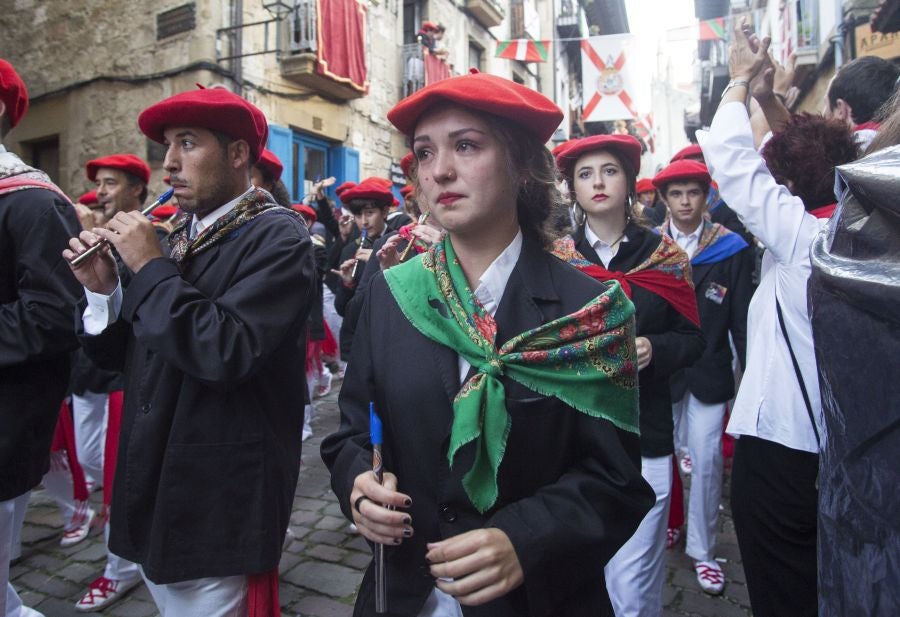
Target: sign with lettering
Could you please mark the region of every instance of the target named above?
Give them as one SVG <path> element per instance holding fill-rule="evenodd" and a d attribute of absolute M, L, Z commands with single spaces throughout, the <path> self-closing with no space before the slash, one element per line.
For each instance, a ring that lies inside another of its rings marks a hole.
<path fill-rule="evenodd" d="M 900 55 L 900 33 L 897 32 L 887 33 L 872 32 L 869 23 L 865 23 L 855 28 L 856 56 L 876 56 L 888 60 L 892 60 Z"/>

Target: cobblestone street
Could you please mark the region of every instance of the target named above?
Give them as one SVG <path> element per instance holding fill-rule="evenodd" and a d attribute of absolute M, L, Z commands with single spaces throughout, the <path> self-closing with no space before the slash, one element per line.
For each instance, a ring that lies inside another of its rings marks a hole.
<path fill-rule="evenodd" d="M 313 422 L 315 436 L 305 443 L 300 477 L 290 526 L 296 538 L 287 548 L 280 563 L 281 580 L 280 595 L 283 613 L 287 617 L 350 617 L 357 587 L 371 556 L 367 544 L 348 527 L 329 488 L 329 475 L 319 456 L 321 438 L 337 427 L 337 390 L 317 402 L 317 416 Z M 22 557 L 12 565 L 10 578 L 26 605 L 41 611 L 48 617 L 66 617 L 82 614 L 75 611 L 74 606 L 92 580 L 102 573 L 105 557 L 102 533 L 96 532 L 87 540 L 69 548 L 60 548 L 60 518 L 55 504 L 39 489 L 33 493 L 24 529 Z M 690 560 L 683 552 L 683 545 L 668 553 L 667 582 L 664 592 L 665 616 L 746 617 L 750 616 L 749 601 L 730 512 L 725 508 L 717 553 L 727 579 L 724 596 L 712 597 L 700 592 Z M 121 601 L 102 613 L 118 617 L 151 617 L 158 614 L 146 588 L 142 584 Z M 99 503 L 100 491 L 91 497 Z"/>

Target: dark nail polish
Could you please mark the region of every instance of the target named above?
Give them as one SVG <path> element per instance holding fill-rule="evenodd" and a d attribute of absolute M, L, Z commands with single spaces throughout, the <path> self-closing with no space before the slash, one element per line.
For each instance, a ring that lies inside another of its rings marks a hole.
<path fill-rule="evenodd" d="M 406 500 L 405 498 L 404 505 L 407 507 L 411 506 L 412 502 L 411 499 L 407 498 Z"/>
<path fill-rule="evenodd" d="M 404 537 L 411 537 L 413 533 L 413 530 L 410 528 L 404 528 L 403 533 Z"/>
<path fill-rule="evenodd" d="M 393 543 L 398 545 L 403 541 L 400 538 L 395 538 Z"/>
<path fill-rule="evenodd" d="M 408 515 L 406 518 L 405 516 L 402 522 L 403 522 L 403 524 L 407 525 L 411 523 L 411 519 Z"/>

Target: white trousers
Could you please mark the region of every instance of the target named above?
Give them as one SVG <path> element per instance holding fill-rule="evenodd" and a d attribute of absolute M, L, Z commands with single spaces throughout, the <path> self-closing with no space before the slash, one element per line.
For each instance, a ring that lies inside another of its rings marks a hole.
<path fill-rule="evenodd" d="M 683 399 L 673 404 L 673 412 L 676 434 L 682 434 L 692 461 L 691 482 L 687 511 L 687 530 L 686 553 L 696 561 L 710 561 L 714 559 L 718 524 L 718 509 L 721 497 L 723 472 L 722 437 L 726 403 L 707 405 L 698 400 L 688 392 Z"/>
<path fill-rule="evenodd" d="M 24 511 L 27 504 L 30 492 L 10 500 L 0 502 L 0 617 L 44 617 L 37 611 L 23 606 L 20 598 L 9 581 L 9 568 L 10 562 L 13 557 L 13 546 L 18 544 L 23 518 L 17 516 L 17 511 Z"/>
<path fill-rule="evenodd" d="M 170 584 L 159 585 L 143 577 L 162 617 L 246 617 L 248 606 L 248 589 L 247 576 L 205 578 Z"/>
<path fill-rule="evenodd" d="M 660 617 L 662 608 L 661 600 L 664 577 L 666 531 L 670 499 L 672 468 L 672 456 L 650 458 L 642 457 L 642 475 L 656 493 L 656 503 L 641 522 L 636 532 L 610 560 L 604 571 L 608 592 L 617 617 Z"/>
<path fill-rule="evenodd" d="M 110 524 L 107 520 L 104 529 L 105 544 L 107 549 L 107 560 L 104 572 L 104 576 L 109 579 L 119 581 L 131 581 L 141 576 L 140 565 L 120 557 L 113 553 L 109 549 L 109 542 Z"/>
<path fill-rule="evenodd" d="M 334 337 L 339 351 L 340 347 L 340 330 L 343 318 L 337 313 L 334 305 L 335 297 L 333 293 L 327 286 L 323 285 L 323 317 Z"/>
<path fill-rule="evenodd" d="M 108 410 L 108 393 L 98 393 L 87 391 L 82 395 L 72 395 L 72 408 L 77 457 L 82 466 L 88 487 L 96 487 L 102 484 L 103 478 L 103 461 Z"/>

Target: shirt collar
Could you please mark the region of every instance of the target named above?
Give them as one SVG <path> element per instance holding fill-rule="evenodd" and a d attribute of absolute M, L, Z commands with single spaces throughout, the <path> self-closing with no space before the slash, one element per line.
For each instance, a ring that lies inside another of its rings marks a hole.
<path fill-rule="evenodd" d="M 256 187 L 250 186 L 245 192 L 222 206 L 210 212 L 199 218 L 194 214 L 192 221 L 192 230 L 196 230 L 193 236 L 210 226 L 232 209 Z"/>
<path fill-rule="evenodd" d="M 592 248 L 597 248 L 597 244 L 608 248 L 612 246 L 601 239 L 594 233 L 589 224 L 585 223 L 584 227 L 585 231 L 585 238 Z M 620 242 L 624 243 L 629 241 L 627 235 L 623 235 Z"/>
<path fill-rule="evenodd" d="M 521 254 L 523 241 L 523 236 L 520 229 L 511 242 L 491 264 L 479 279 L 479 284 L 474 294 L 490 314 L 494 313 L 504 292 L 509 278 Z"/>
<path fill-rule="evenodd" d="M 693 238 L 699 239 L 701 233 L 704 225 L 703 221 L 701 220 L 700 224 L 693 232 L 689 233 L 685 233 L 680 230 L 670 222 L 670 229 L 673 234 L 673 239 L 683 239 L 687 240 Z"/>

